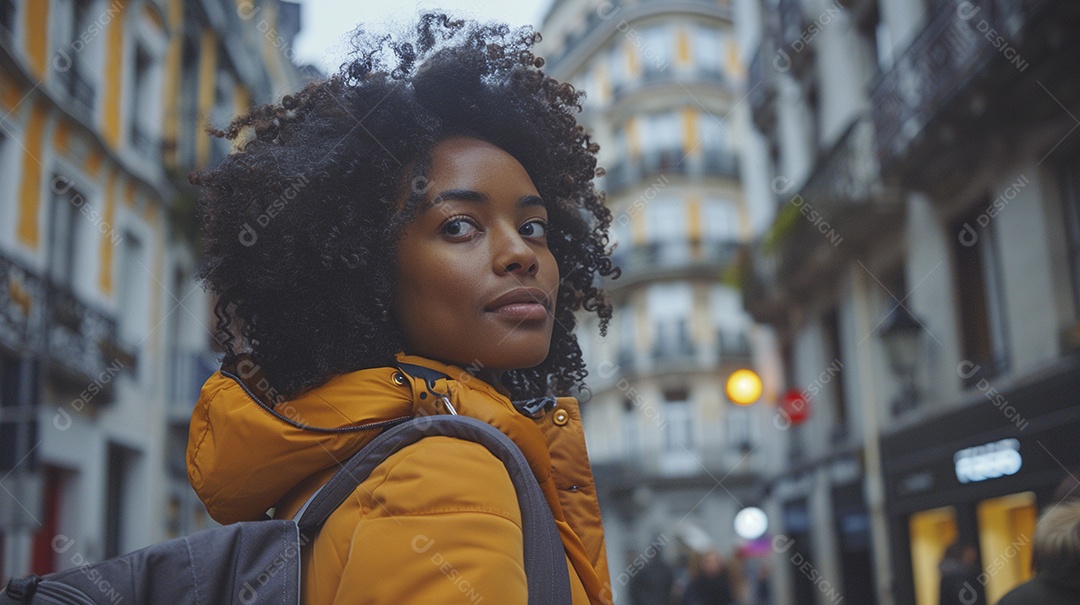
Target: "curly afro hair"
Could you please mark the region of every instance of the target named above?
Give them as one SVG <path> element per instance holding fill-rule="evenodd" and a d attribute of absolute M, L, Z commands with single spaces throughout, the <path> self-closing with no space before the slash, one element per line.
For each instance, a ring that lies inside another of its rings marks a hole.
<path fill-rule="evenodd" d="M 612 217 L 595 185 L 597 145 L 576 121 L 583 93 L 542 73 L 543 60 L 530 50 L 541 37 L 531 29 L 453 19 L 442 13 L 424 13 L 412 30 L 398 36 L 370 36 L 358 27 L 353 38 L 354 50 L 337 74 L 234 119 L 225 130 L 207 129 L 211 134 L 234 141 L 237 149 L 214 169 L 190 174 L 190 182 L 202 188 L 198 208 L 205 254 L 197 276 L 215 295 L 216 337 L 225 352 L 225 366 L 249 355 L 281 399 L 295 396 L 345 372 L 395 364 L 394 354 L 407 348 L 392 312 L 394 250 L 404 228 L 418 213 L 433 144 L 451 135 L 481 138 L 507 151 L 527 169 L 549 212 L 548 240 L 562 277 L 549 356 L 537 367 L 506 371 L 501 379 L 513 398 L 566 394 L 581 387 L 587 372 L 575 334 L 575 310 L 596 312 L 604 335 L 613 309 L 598 284 L 620 272 L 611 262 L 607 230 Z"/>

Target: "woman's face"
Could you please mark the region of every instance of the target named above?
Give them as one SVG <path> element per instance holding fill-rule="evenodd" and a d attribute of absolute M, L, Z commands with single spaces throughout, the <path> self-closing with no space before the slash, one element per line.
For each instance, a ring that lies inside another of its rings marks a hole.
<path fill-rule="evenodd" d="M 408 354 L 418 354 L 498 376 L 502 371 L 536 366 L 546 358 L 549 351 L 559 279 L 558 265 L 546 242 L 547 211 L 528 173 L 514 157 L 491 143 L 468 137 L 451 137 L 438 142 L 431 151 L 432 163 L 425 182 L 412 184 L 426 188 L 424 203 L 417 218 L 406 227 L 397 250 L 395 312 L 404 333 Z"/>

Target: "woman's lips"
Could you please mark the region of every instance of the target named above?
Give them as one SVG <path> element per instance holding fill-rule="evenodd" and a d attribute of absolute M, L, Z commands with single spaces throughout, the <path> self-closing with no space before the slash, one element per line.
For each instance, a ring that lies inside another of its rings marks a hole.
<path fill-rule="evenodd" d="M 490 310 L 490 312 L 505 317 L 520 320 L 540 320 L 545 319 L 548 315 L 547 311 L 543 304 L 537 303 L 510 303 Z"/>

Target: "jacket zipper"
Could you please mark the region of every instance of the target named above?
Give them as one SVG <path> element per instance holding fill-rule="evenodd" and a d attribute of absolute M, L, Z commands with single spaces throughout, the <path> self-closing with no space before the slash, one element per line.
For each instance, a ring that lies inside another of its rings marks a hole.
<path fill-rule="evenodd" d="M 83 592 L 75 588 L 62 583 L 49 580 L 42 580 L 37 586 L 34 595 L 34 602 L 42 599 L 48 603 L 53 603 L 59 605 L 96 605 L 94 600 Z"/>
<path fill-rule="evenodd" d="M 412 419 L 413 415 L 407 415 L 385 420 L 353 426 L 339 427 L 316 427 L 297 422 L 283 415 L 256 397 L 244 383 L 235 375 L 230 372 L 222 370 L 221 374 L 235 381 L 255 404 L 280 420 L 296 428 L 323 433 L 350 433 L 389 427 Z"/>

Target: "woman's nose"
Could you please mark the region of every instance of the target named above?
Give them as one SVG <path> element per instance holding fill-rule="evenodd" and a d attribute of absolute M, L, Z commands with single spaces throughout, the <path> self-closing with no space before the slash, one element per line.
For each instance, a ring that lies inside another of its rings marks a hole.
<path fill-rule="evenodd" d="M 498 274 L 509 273 L 524 275 L 531 275 L 537 273 L 539 260 L 534 250 L 516 230 L 512 228 L 510 232 L 498 238 L 497 249 L 494 257 L 495 265 L 494 269 Z"/>

